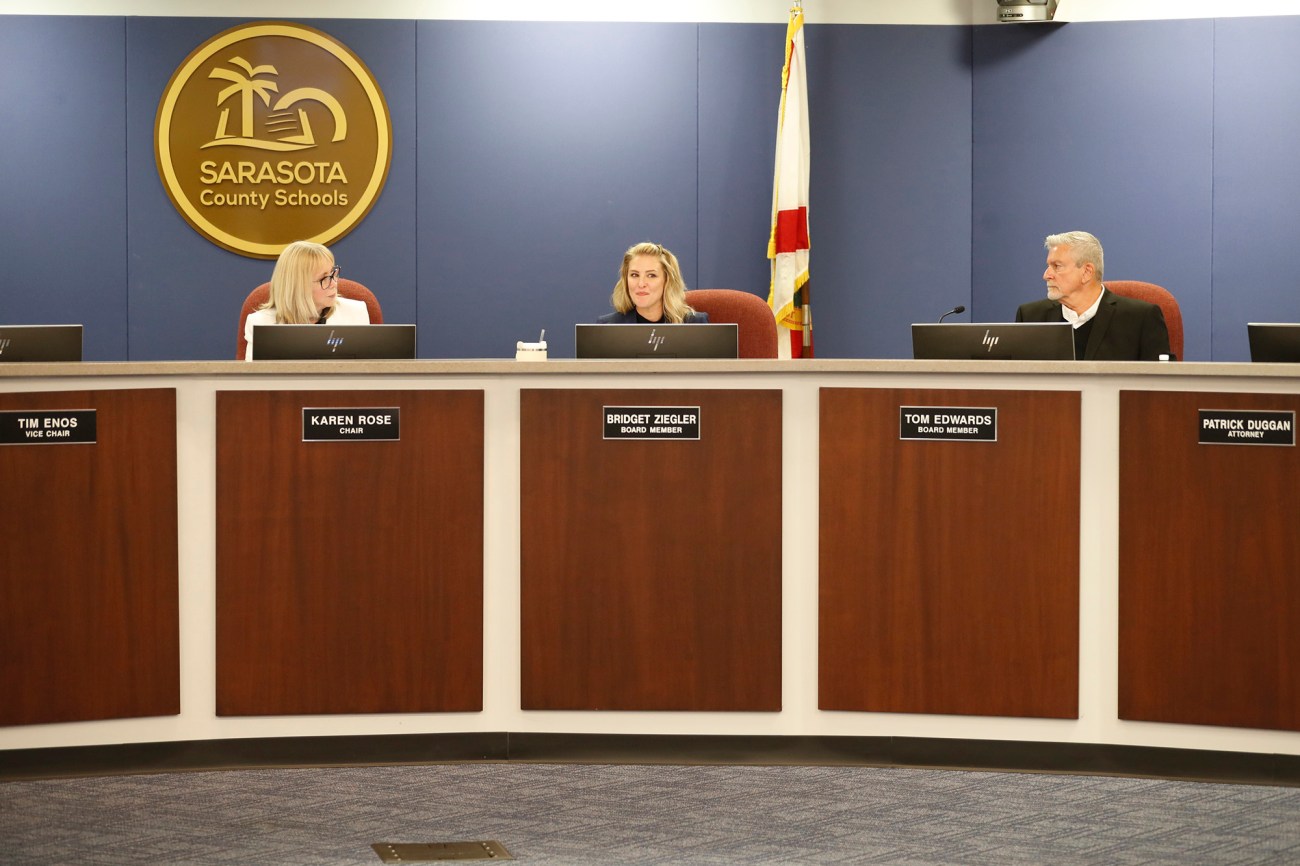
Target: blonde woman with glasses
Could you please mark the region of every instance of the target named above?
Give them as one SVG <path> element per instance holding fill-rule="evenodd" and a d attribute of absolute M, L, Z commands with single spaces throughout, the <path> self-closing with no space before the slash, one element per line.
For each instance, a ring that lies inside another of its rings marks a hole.
<path fill-rule="evenodd" d="M 371 323 L 365 302 L 338 296 L 338 279 L 340 271 L 330 250 L 321 244 L 305 241 L 297 241 L 288 245 L 278 257 L 270 282 L 269 299 L 265 305 L 247 316 L 245 324 L 245 336 L 248 343 L 247 360 L 253 360 L 253 330 L 255 325 L 288 324 L 325 324 L 350 325 Z"/>

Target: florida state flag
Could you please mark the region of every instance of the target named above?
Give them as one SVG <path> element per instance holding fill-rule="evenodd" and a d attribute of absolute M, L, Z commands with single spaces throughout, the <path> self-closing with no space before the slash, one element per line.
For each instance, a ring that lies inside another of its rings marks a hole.
<path fill-rule="evenodd" d="M 804 17 L 800 2 L 791 7 L 787 31 L 776 147 L 771 229 L 767 254 L 771 262 L 771 281 L 768 301 L 778 324 L 778 358 L 812 357 L 812 334 L 808 284 L 809 276 L 809 247 L 808 210 L 810 153 L 806 71 L 803 31 Z"/>

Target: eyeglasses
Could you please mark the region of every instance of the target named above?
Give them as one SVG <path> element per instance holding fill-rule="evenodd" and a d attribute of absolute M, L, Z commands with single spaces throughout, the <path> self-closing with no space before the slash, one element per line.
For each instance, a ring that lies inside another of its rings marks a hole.
<path fill-rule="evenodd" d="M 327 275 L 315 281 L 323 288 L 327 288 L 338 280 L 341 268 L 336 265 L 327 274 Z"/>

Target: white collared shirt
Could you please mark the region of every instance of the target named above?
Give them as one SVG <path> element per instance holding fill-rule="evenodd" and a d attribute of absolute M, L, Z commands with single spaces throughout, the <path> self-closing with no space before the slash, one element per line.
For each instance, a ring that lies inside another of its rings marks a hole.
<path fill-rule="evenodd" d="M 1076 313 L 1067 306 L 1063 304 L 1061 306 L 1062 313 L 1065 320 L 1071 323 L 1072 327 L 1076 329 L 1090 320 L 1095 316 L 1098 310 L 1102 299 L 1107 292 L 1103 284 L 1103 289 L 1093 304 L 1087 309 L 1081 313 Z"/>

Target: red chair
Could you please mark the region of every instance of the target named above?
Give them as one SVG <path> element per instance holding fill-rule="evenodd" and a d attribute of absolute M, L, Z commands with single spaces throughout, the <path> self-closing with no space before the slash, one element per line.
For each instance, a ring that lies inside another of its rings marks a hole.
<path fill-rule="evenodd" d="M 686 292 L 686 302 L 694 309 L 708 314 L 710 323 L 733 323 L 738 325 L 738 354 L 740 358 L 777 358 L 777 330 L 774 317 L 765 300 L 749 292 L 725 289 L 698 289 Z"/>
<path fill-rule="evenodd" d="M 1104 284 L 1106 288 L 1118 295 L 1134 298 L 1154 304 L 1161 308 L 1168 331 L 1171 352 L 1177 360 L 1183 360 L 1184 338 L 1183 320 L 1178 302 L 1169 291 L 1158 285 L 1142 281 L 1106 280 Z"/>
<path fill-rule="evenodd" d="M 236 360 L 244 360 L 247 352 L 247 341 L 245 337 L 245 323 L 249 314 L 263 306 L 269 300 L 270 284 L 264 283 L 253 290 L 247 297 L 241 309 L 238 327 Z M 383 317 L 381 307 L 374 294 L 362 284 L 340 277 L 337 286 L 338 292 L 342 297 L 362 301 L 366 304 L 371 324 L 383 324 Z"/>

